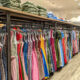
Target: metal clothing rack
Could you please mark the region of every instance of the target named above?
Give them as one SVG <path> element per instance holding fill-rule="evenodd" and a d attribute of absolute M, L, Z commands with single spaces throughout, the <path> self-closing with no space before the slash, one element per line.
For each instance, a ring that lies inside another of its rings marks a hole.
<path fill-rule="evenodd" d="M 56 30 L 56 29 L 58 26 L 63 28 L 61 29 L 68 29 L 69 30 L 74 28 L 75 26 L 77 30 L 80 30 L 80 25 L 77 25 L 70 23 L 65 22 L 52 19 L 48 18 L 46 18 L 39 16 L 28 13 L 26 13 L 24 12 L 11 9 L 10 8 L 0 7 L 0 23 L 6 24 L 6 32 L 8 33 L 7 38 L 7 55 L 8 63 L 7 61 L 8 65 L 7 64 L 8 68 L 7 71 L 8 69 L 8 79 L 6 80 L 11 80 L 11 50 L 10 37 L 11 39 L 10 34 L 10 29 L 13 27 L 10 25 L 15 25 L 16 28 L 18 24 L 19 25 L 22 25 L 22 28 L 35 29 L 51 29 L 49 28 Z"/>

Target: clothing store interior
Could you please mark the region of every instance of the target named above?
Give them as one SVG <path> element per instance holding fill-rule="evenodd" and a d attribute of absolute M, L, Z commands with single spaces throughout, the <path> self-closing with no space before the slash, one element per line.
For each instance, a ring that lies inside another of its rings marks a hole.
<path fill-rule="evenodd" d="M 80 0 L 0 0 L 0 80 L 80 80 Z"/>

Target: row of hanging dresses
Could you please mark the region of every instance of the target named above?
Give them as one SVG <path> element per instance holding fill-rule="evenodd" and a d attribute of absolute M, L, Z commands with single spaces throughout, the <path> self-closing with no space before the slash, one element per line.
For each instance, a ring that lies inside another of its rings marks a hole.
<path fill-rule="evenodd" d="M 11 73 L 12 77 L 11 75 L 11 80 L 28 80 L 27 74 L 26 73 L 24 61 L 23 50 L 23 41 L 22 40 L 23 36 L 19 33 L 14 32 L 16 31 L 11 31 Z"/>
<path fill-rule="evenodd" d="M 0 36 L 0 80 L 7 80 L 7 52 L 6 54 L 7 50 L 7 45 L 6 44 L 7 38 L 5 33 L 1 33 Z"/>
<path fill-rule="evenodd" d="M 69 32 L 65 31 L 64 32 L 60 30 L 58 30 L 54 33 L 55 43 L 56 56 L 57 62 L 57 68 L 64 67 L 64 65 L 68 63 L 68 62 L 72 57 L 74 54 L 79 52 L 79 44 L 78 46 L 79 40 L 79 32 L 78 35 L 77 35 L 76 31 Z M 75 36 L 75 40 L 73 40 L 74 38 Z M 72 36 L 72 34 L 73 34 L 73 35 Z"/>
<path fill-rule="evenodd" d="M 54 40 L 52 36 L 50 36 L 50 39 L 47 35 L 41 34 L 37 35 L 34 39 L 34 35 L 29 34 L 27 38 L 27 36 L 22 37 L 24 36 L 19 32 L 16 32 L 16 29 L 15 29 L 11 31 L 11 68 L 12 76 L 12 80 L 29 80 L 27 79 L 32 80 L 42 80 L 44 77 L 45 79 L 49 77 L 50 73 L 52 73 L 57 70 L 56 58 L 56 54 L 54 44 Z M 51 32 L 50 35 L 52 34 Z"/>
<path fill-rule="evenodd" d="M 40 32 L 38 34 L 34 32 L 38 32 L 38 31 L 37 31 L 30 33 L 26 31 L 28 30 L 24 30 L 27 32 L 25 33 L 23 29 L 19 29 L 19 28 L 17 29 L 15 28 L 11 30 L 11 77 L 12 79 L 10 80 L 39 80 L 46 79 L 53 73 L 59 69 L 57 68 L 64 67 L 64 65 L 68 63 L 68 61 L 72 58 L 73 54 L 74 54 L 72 50 L 73 50 L 72 39 L 73 36 L 72 35 L 73 32 L 68 32 L 68 34 L 66 30 L 66 32 L 56 30 L 58 31 L 55 32 L 52 30 L 39 31 Z M 78 37 L 76 37 L 75 42 L 76 42 L 75 46 L 76 44 L 76 49 L 74 49 L 78 51 L 78 44 L 77 46 L 79 39 L 78 41 Z M 25 34 L 25 35 L 22 33 L 23 31 Z"/>

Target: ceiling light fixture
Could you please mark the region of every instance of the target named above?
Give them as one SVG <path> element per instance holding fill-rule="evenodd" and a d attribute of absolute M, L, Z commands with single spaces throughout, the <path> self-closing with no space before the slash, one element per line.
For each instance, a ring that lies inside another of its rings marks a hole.
<path fill-rule="evenodd" d="M 79 0 L 73 0 L 77 2 Z"/>
<path fill-rule="evenodd" d="M 78 6 L 80 6 L 80 3 L 78 3 Z"/>

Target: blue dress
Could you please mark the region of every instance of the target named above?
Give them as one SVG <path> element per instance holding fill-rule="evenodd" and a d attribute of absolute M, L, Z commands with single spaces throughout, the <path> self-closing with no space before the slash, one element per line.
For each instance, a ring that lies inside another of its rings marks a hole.
<path fill-rule="evenodd" d="M 23 51 L 24 57 L 25 67 L 27 76 L 28 74 L 28 65 L 27 61 L 28 49 L 28 42 L 24 42 Z"/>

